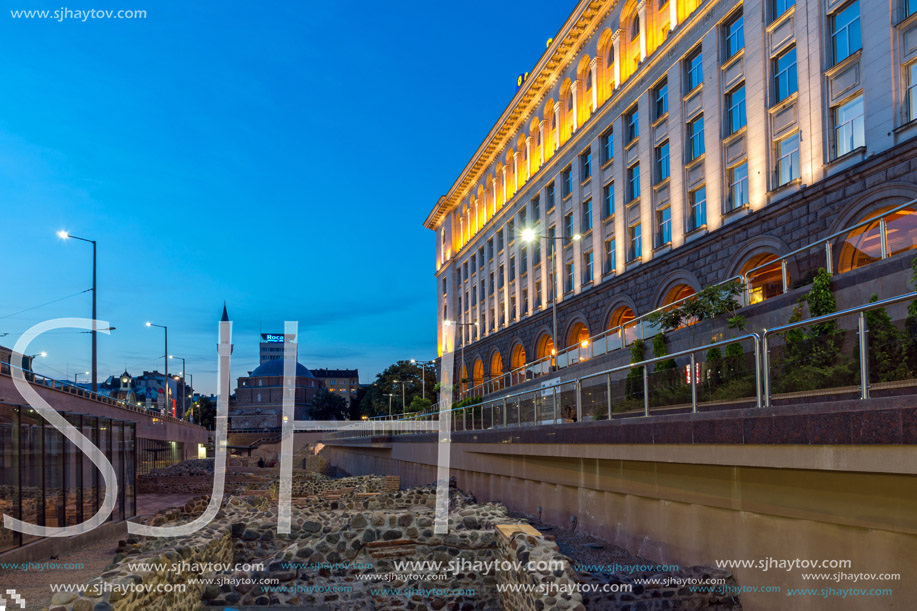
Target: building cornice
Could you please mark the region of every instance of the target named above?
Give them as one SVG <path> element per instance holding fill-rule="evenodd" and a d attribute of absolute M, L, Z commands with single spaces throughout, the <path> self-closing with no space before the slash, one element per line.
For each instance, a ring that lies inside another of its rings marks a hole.
<path fill-rule="evenodd" d="M 560 71 L 572 62 L 597 25 L 597 17 L 607 13 L 618 4 L 617 0 L 581 0 L 531 72 L 529 77 L 515 95 L 494 126 L 476 151 L 446 195 L 442 195 L 424 223 L 425 227 L 435 230 L 446 213 L 457 205 L 460 198 L 477 182 L 506 146 L 521 126 L 532 114 L 558 80 Z"/>

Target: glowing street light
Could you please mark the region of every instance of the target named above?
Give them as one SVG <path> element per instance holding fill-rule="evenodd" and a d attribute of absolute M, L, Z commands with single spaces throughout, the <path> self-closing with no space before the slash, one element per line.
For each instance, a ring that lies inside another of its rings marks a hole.
<path fill-rule="evenodd" d="M 74 373 L 74 384 L 76 385 L 78 382 L 78 376 L 81 375 L 90 375 L 90 371 L 82 372 L 83 373 L 78 372 Z"/>
<path fill-rule="evenodd" d="M 95 321 L 97 318 L 97 275 L 96 271 L 97 251 L 97 245 L 96 241 L 72 235 L 67 230 L 61 230 L 57 232 L 58 237 L 63 240 L 72 239 L 90 243 L 93 249 L 92 260 L 92 313 L 93 327 L 91 333 L 91 388 L 92 392 L 97 392 L 97 330 Z"/>
<path fill-rule="evenodd" d="M 144 324 L 148 327 L 156 327 L 164 329 L 164 366 L 163 379 L 165 396 L 164 413 L 168 413 L 169 405 L 169 395 L 168 370 L 168 362 L 169 358 L 168 347 L 168 330 L 167 326 L 153 323 L 148 321 Z"/>

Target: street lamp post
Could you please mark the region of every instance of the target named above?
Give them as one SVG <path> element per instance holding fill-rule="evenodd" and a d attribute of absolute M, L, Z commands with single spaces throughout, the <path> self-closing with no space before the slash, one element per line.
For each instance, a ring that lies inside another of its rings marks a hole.
<path fill-rule="evenodd" d="M 177 357 L 173 355 L 169 355 L 169 359 L 180 359 L 182 362 L 182 375 L 181 379 L 182 383 L 182 389 L 181 396 L 182 400 L 181 405 L 182 412 L 181 415 L 181 419 L 184 419 L 184 417 L 186 406 L 186 400 L 185 393 L 186 389 L 185 380 L 185 373 L 186 359 L 182 357 Z"/>
<path fill-rule="evenodd" d="M 391 418 L 392 414 L 392 399 L 394 395 L 393 393 L 384 393 L 383 396 L 387 396 L 389 399 L 389 415 Z"/>
<path fill-rule="evenodd" d="M 557 334 L 557 300 L 556 296 L 557 292 L 555 255 L 556 251 L 556 243 L 558 240 L 562 242 L 569 240 L 578 241 L 582 236 L 578 233 L 568 237 L 563 235 L 557 236 L 538 235 L 531 229 L 525 229 L 522 233 L 523 240 L 530 243 L 536 239 L 543 239 L 550 240 L 551 248 L 551 263 L 550 267 L 551 275 L 552 324 L 552 342 L 554 346 L 552 357 L 552 368 L 556 367 L 556 361 L 553 357 L 557 352 L 559 345 Z"/>
<path fill-rule="evenodd" d="M 425 399 L 425 365 L 429 364 L 433 364 L 433 361 L 418 361 L 415 359 L 411 359 L 411 363 L 416 365 L 420 365 L 422 369 L 422 377 L 421 375 L 422 383 L 422 398 Z"/>
<path fill-rule="evenodd" d="M 74 373 L 74 385 L 77 385 L 78 381 L 78 376 L 82 374 L 83 375 L 88 375 L 91 373 L 87 371 L 88 372 L 81 372 L 83 373 L 78 372 Z"/>
<path fill-rule="evenodd" d="M 91 389 L 93 393 L 97 392 L 97 329 L 96 325 L 97 313 L 97 275 L 96 271 L 97 253 L 97 245 L 96 241 L 75 236 L 64 230 L 60 230 L 57 235 L 62 239 L 67 239 L 71 238 L 92 244 L 93 253 L 92 258 L 92 314 L 91 351 Z"/>
<path fill-rule="evenodd" d="M 156 324 L 148 321 L 145 326 L 150 327 L 156 327 L 164 329 L 164 366 L 165 370 L 163 379 L 165 396 L 164 413 L 168 413 L 169 407 L 169 394 L 168 371 L 168 362 L 169 358 L 168 349 L 168 331 L 167 326 Z"/>
<path fill-rule="evenodd" d="M 188 372 L 187 376 L 190 380 L 190 384 L 187 386 L 190 386 L 191 394 L 187 397 L 189 401 L 191 407 L 189 408 L 190 412 L 190 417 L 189 421 L 193 423 L 194 422 L 193 417 L 194 414 L 193 409 L 193 374 L 189 373 Z"/>
<path fill-rule="evenodd" d="M 402 413 L 406 413 L 405 392 L 405 386 L 407 381 L 396 380 L 392 383 L 402 385 Z"/>

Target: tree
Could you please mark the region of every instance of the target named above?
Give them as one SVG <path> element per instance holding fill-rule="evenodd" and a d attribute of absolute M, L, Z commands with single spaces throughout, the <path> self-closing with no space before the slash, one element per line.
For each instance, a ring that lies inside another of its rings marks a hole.
<path fill-rule="evenodd" d="M 643 371 L 644 367 L 631 368 L 628 373 L 625 384 L 625 390 L 628 398 L 632 397 L 642 399 L 644 390 L 643 381 Z M 637 363 L 645 360 L 645 342 L 641 339 L 636 339 L 631 343 L 630 354 L 630 363 Z"/>
<path fill-rule="evenodd" d="M 424 372 L 426 384 L 426 397 L 431 400 L 435 400 L 436 375 L 435 368 L 429 365 L 424 368 L 409 361 L 403 360 L 389 366 L 376 376 L 376 380 L 368 387 L 359 402 L 358 411 L 354 415 L 358 418 L 364 415 L 369 416 L 389 415 L 390 398 L 385 394 L 394 394 L 391 399 L 392 411 L 395 414 L 402 412 L 402 396 L 404 397 L 405 407 L 411 404 L 415 396 L 422 396 L 423 392 L 421 373 Z M 395 384 L 396 380 L 406 382 L 402 393 L 402 384 Z"/>
<path fill-rule="evenodd" d="M 865 315 L 868 331 L 868 361 L 870 378 L 883 382 L 907 379 L 909 375 L 907 364 L 905 344 L 906 338 L 895 326 L 885 308 L 878 309 L 867 311 Z M 878 300 L 877 295 L 873 293 L 869 303 L 873 303 Z"/>
<path fill-rule="evenodd" d="M 346 399 L 338 394 L 332 392 L 325 388 L 320 388 L 313 397 L 309 405 L 307 410 L 309 417 L 313 420 L 346 420 L 349 415 L 349 410 L 347 404 Z"/>
<path fill-rule="evenodd" d="M 683 301 L 679 306 L 663 310 L 656 311 L 647 316 L 647 321 L 651 324 L 659 325 L 663 331 L 669 331 L 688 326 L 692 328 L 692 345 L 695 324 L 707 319 L 711 319 L 725 314 L 729 314 L 728 324 L 730 328 L 744 329 L 746 324 L 745 317 L 736 313 L 742 306 L 737 297 L 743 293 L 744 289 L 743 283 L 737 280 L 706 287 Z"/>
<path fill-rule="evenodd" d="M 214 430 L 215 426 L 216 411 L 216 407 L 209 397 L 203 396 L 191 408 L 192 415 L 192 419 L 201 426 L 209 430 Z"/>
<path fill-rule="evenodd" d="M 664 333 L 659 333 L 653 337 L 653 357 L 657 358 L 665 356 L 668 354 Z M 667 359 L 662 361 L 657 362 L 653 370 L 657 372 L 675 369 L 676 365 L 674 359 Z"/>
<path fill-rule="evenodd" d="M 411 413 L 429 413 L 432 409 L 432 401 L 428 398 L 425 399 L 418 395 L 415 395 L 406 410 Z"/>

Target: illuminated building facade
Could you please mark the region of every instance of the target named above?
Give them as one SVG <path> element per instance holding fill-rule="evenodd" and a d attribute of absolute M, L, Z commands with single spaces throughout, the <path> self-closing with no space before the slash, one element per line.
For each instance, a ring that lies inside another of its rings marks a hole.
<path fill-rule="evenodd" d="M 324 387 L 333 393 L 344 397 L 348 406 L 356 396 L 359 385 L 359 376 L 357 368 L 353 370 L 345 369 L 312 369 L 312 375 L 323 383 Z"/>
<path fill-rule="evenodd" d="M 917 173 L 910 168 L 917 149 L 917 3 L 913 0 L 795 2 L 791 0 L 653 0 L 633 1 L 584 0 L 579 3 L 460 175 L 426 218 L 425 226 L 436 232 L 437 320 L 440 341 L 445 320 L 463 323 L 455 330 L 466 355 L 461 375 L 475 385 L 531 363 L 578 344 L 711 285 L 753 270 L 746 292 L 752 304 L 786 290 L 777 258 L 877 214 L 917 198 Z M 844 273 L 880 258 L 878 230 L 868 225 L 841 237 L 828 252 L 834 273 Z M 886 219 L 889 255 L 914 248 L 917 232 L 910 207 Z M 550 253 L 554 243 L 558 310 L 557 338 L 552 331 Z M 521 239 L 524 228 L 538 236 L 533 242 Z"/>

